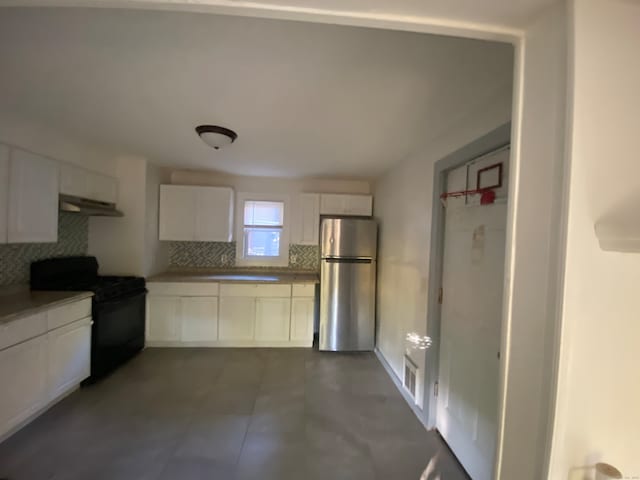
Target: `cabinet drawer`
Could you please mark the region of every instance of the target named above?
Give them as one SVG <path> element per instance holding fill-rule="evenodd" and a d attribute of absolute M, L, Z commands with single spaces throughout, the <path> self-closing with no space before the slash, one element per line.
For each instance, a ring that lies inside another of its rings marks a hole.
<path fill-rule="evenodd" d="M 52 330 L 90 316 L 92 311 L 91 298 L 87 298 L 82 300 L 58 307 L 47 312 L 47 326 L 48 330 Z"/>
<path fill-rule="evenodd" d="M 220 284 L 220 296 L 235 297 L 291 297 L 291 284 Z"/>
<path fill-rule="evenodd" d="M 218 296 L 219 290 L 219 283 L 201 282 L 188 283 L 180 282 L 158 282 L 156 283 L 147 283 L 147 289 L 151 295 L 193 296 Z"/>
<path fill-rule="evenodd" d="M 292 287 L 292 297 L 315 297 L 315 284 L 294 284 Z"/>
<path fill-rule="evenodd" d="M 47 330 L 46 313 L 37 314 L 12 321 L 0 325 L 0 350 L 25 341 L 32 338 L 45 334 Z"/>

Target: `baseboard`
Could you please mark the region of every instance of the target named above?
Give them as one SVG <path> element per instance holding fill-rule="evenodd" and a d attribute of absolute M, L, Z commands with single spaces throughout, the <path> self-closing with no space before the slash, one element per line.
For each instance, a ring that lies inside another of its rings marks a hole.
<path fill-rule="evenodd" d="M 175 348 L 312 348 L 311 341 L 284 341 L 280 342 L 276 341 L 269 342 L 247 341 L 162 341 L 146 341 L 145 347 L 158 348 L 156 347 Z"/>
<path fill-rule="evenodd" d="M 394 384 L 413 412 L 426 429 L 429 429 L 424 412 L 415 404 L 413 399 L 405 390 L 401 381 L 397 376 L 378 348 L 374 348 L 374 352 L 379 361 L 393 382 Z"/>

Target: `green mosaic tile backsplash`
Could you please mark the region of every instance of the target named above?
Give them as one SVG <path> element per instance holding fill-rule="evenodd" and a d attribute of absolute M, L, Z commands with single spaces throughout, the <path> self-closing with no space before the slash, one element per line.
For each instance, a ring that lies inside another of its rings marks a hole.
<path fill-rule="evenodd" d="M 0 286 L 4 286 L 20 284 L 27 284 L 29 281 L 30 263 L 36 260 L 52 257 L 78 255 L 86 255 L 88 250 L 88 217 L 74 214 L 61 212 L 59 216 L 58 243 L 1 244 L 0 245 Z"/>
<path fill-rule="evenodd" d="M 170 242 L 170 263 L 172 267 L 193 268 L 234 268 L 236 257 L 236 242 Z M 315 246 L 291 244 L 289 248 L 289 270 L 300 270 L 319 271 L 319 247 Z M 282 266 L 277 268 L 282 271 Z"/>

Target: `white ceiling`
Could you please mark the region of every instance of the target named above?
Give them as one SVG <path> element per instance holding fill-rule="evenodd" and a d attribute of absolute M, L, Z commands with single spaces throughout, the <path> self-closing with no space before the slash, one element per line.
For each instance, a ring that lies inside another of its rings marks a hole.
<path fill-rule="evenodd" d="M 511 87 L 513 48 L 509 45 L 440 36 L 351 27 L 206 14 L 102 9 L 10 9 L 0 10 L 0 110 L 51 125 L 85 141 L 119 152 L 143 155 L 158 164 L 176 167 L 214 169 L 242 175 L 373 177 L 444 132 L 468 112 Z M 198 139 L 193 128 L 200 123 L 219 124 L 236 130 L 240 137 L 234 145 L 216 152 Z M 407 0 L 401 3 L 416 6 L 422 2 Z"/>
<path fill-rule="evenodd" d="M 522 30 L 540 11 L 560 0 L 365 0 L 0 0 L 0 6 L 82 6 L 163 9 L 190 11 L 202 11 L 234 13 L 239 14 L 243 11 L 249 15 L 261 13 L 280 18 L 302 15 L 318 17 L 323 15 L 362 18 L 420 23 L 427 21 L 434 24 L 439 20 L 448 23 L 455 22 L 472 29 L 481 25 L 484 29 L 499 28 Z"/>

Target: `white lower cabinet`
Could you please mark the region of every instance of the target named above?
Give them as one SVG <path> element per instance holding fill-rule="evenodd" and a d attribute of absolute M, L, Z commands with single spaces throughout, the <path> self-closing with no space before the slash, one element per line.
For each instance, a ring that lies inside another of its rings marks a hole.
<path fill-rule="evenodd" d="M 308 347 L 312 346 L 315 299 L 314 295 L 315 287 L 311 284 L 257 284 L 247 283 L 217 284 L 206 282 L 191 283 L 181 282 L 148 282 L 149 289 L 147 315 L 147 346 L 167 346 L 284 347 Z"/>
<path fill-rule="evenodd" d="M 47 337 L 48 349 L 48 360 L 49 398 L 54 399 L 61 395 L 90 375 L 91 327 L 91 319 L 87 318 L 57 329 L 49 333 Z"/>
<path fill-rule="evenodd" d="M 170 296 L 149 296 L 147 310 L 147 340 L 152 342 L 155 341 L 161 342 L 176 341 L 180 340 L 180 322 L 179 317 L 180 297 Z"/>
<path fill-rule="evenodd" d="M 45 312 L 17 319 L 0 326 L 4 342 L 0 343 L 0 383 L 3 387 L 0 391 L 0 440 L 5 438 L 40 412 L 77 386 L 90 375 L 91 325 L 90 309 L 91 299 L 85 299 L 80 301 L 57 307 Z"/>
<path fill-rule="evenodd" d="M 48 399 L 47 390 L 47 347 L 46 336 L 41 336 L 0 351 L 0 383 L 4 386 L 0 391 L 0 437 L 21 424 L 45 405 Z"/>
<path fill-rule="evenodd" d="M 153 295 L 149 295 L 147 313 L 147 341 L 150 345 L 159 344 L 168 344 L 185 342 L 205 344 L 218 340 L 218 298 L 205 296 L 201 297 L 188 297 Z"/>
<path fill-rule="evenodd" d="M 254 340 L 256 307 L 256 301 L 254 297 L 220 297 L 219 322 L 219 340 L 224 341 L 250 341 Z"/>
<path fill-rule="evenodd" d="M 209 342 L 218 340 L 218 297 L 186 297 L 181 299 L 180 308 L 181 340 L 188 342 Z"/>
<path fill-rule="evenodd" d="M 256 298 L 256 305 L 255 328 L 255 341 L 278 341 L 285 342 L 289 340 L 291 301 L 290 298 Z"/>
<path fill-rule="evenodd" d="M 313 342 L 314 327 L 315 299 L 312 297 L 300 297 L 298 298 L 293 298 L 291 305 L 291 326 L 290 337 L 292 341 L 306 341 Z"/>

